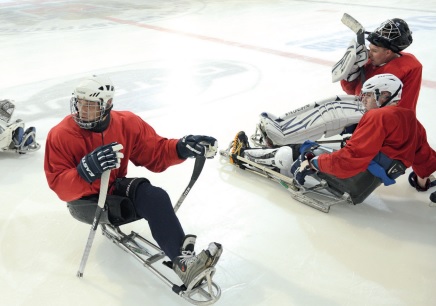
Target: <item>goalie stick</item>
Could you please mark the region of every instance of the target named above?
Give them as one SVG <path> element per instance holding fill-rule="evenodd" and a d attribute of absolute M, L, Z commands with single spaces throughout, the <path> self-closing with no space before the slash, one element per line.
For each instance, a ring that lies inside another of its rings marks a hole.
<path fill-rule="evenodd" d="M 202 171 L 206 158 L 203 156 L 197 156 L 195 162 L 193 172 L 189 183 L 180 197 L 174 208 L 174 211 L 177 212 L 186 197 L 192 188 Z"/>
<path fill-rule="evenodd" d="M 356 35 L 357 43 L 360 45 L 365 45 L 365 40 L 364 33 L 365 35 L 365 30 L 361 23 L 360 23 L 355 19 L 353 17 L 346 13 L 345 12 L 342 18 L 341 17 L 341 22 L 353 31 Z M 365 82 L 365 73 L 363 68 L 361 68 L 360 71 L 361 80 L 362 84 Z"/>
<path fill-rule="evenodd" d="M 105 203 L 106 199 L 109 182 L 110 174 L 110 169 L 103 172 L 101 179 L 100 190 L 98 201 L 98 204 L 96 209 L 95 216 L 93 221 L 85 248 L 77 275 L 77 277 L 82 278 L 86 263 L 89 256 L 92 245 L 95 235 Z"/>

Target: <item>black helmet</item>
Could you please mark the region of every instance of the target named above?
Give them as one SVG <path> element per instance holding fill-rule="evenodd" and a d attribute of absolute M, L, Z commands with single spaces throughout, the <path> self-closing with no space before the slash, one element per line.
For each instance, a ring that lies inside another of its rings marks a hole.
<path fill-rule="evenodd" d="M 381 24 L 374 32 L 370 32 L 367 38 L 368 41 L 374 45 L 381 47 L 387 48 L 396 53 L 397 53 L 407 48 L 413 41 L 412 37 L 412 33 L 409 28 L 407 24 L 404 20 L 398 18 L 394 18 L 386 21 Z"/>

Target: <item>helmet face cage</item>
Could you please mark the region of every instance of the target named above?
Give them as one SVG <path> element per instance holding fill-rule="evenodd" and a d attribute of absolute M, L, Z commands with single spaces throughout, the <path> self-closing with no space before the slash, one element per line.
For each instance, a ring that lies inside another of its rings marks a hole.
<path fill-rule="evenodd" d="M 393 18 L 395 19 L 388 20 L 382 23 L 375 31 L 370 33 L 367 38 L 368 41 L 377 46 L 386 48 L 392 51 L 397 53 L 403 50 L 409 46 L 413 41 L 412 37 L 412 33 L 409 28 L 407 24 L 404 20 L 397 18 Z"/>
<path fill-rule="evenodd" d="M 70 101 L 70 108 L 73 119 L 82 129 L 91 129 L 97 126 L 109 112 L 112 107 L 112 103 L 108 103 L 113 99 L 114 93 L 114 87 L 109 78 L 104 77 L 92 76 L 92 77 L 84 80 L 77 86 Z"/>
<path fill-rule="evenodd" d="M 81 128 L 86 129 L 91 129 L 95 127 L 98 123 L 102 121 L 105 116 L 106 112 L 105 112 L 107 104 L 101 101 L 99 102 L 86 100 L 77 98 L 73 96 L 70 101 L 70 107 L 72 116 L 74 120 Z"/>

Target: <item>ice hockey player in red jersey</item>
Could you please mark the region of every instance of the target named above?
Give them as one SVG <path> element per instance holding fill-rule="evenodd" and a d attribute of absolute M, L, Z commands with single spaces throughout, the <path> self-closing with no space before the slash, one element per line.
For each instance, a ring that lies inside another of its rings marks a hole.
<path fill-rule="evenodd" d="M 186 286 L 198 275 L 218 261 L 223 247 L 218 243 L 211 242 L 208 248 L 196 254 L 194 250 L 196 235 L 185 235 L 179 220 L 174 211 L 169 195 L 161 188 L 152 185 L 147 178 L 126 178 L 129 160 L 135 165 L 144 167 L 153 172 L 162 172 L 171 166 L 179 164 L 191 157 L 202 156 L 214 158 L 217 148 L 217 141 L 214 137 L 189 135 L 179 139 L 167 139 L 157 134 L 153 128 L 138 116 L 128 111 L 113 111 L 114 85 L 108 77 L 100 76 L 93 76 L 83 80 L 75 89 L 70 104 L 72 114 L 67 116 L 49 132 L 46 143 L 44 169 L 49 187 L 57 194 L 60 199 L 71 204 L 75 202 L 84 203 L 99 194 L 101 174 L 106 170 L 110 170 L 109 194 L 107 202 L 109 220 L 114 222 L 125 221 L 135 217 L 147 219 L 153 237 L 162 250 L 172 261 L 174 270 Z M 115 195 L 127 198 L 133 207 L 124 205 L 126 201 L 115 201 Z"/>
<path fill-rule="evenodd" d="M 429 177 L 436 169 L 436 152 L 428 145 L 425 129 L 417 119 L 413 110 L 397 106 L 402 100 L 402 82 L 395 76 L 391 74 L 379 74 L 367 80 L 362 87 L 361 101 L 367 110 L 360 121 L 351 138 L 342 149 L 329 154 L 323 154 L 297 160 L 293 165 L 294 177 L 300 176 L 304 178 L 304 171 L 317 170 L 341 178 L 349 178 L 367 169 L 371 161 L 380 154 L 392 161 L 396 160 L 401 162 L 407 168 L 413 165 L 413 174 L 416 173 L 413 182 L 418 190 L 427 190 L 430 185 Z"/>

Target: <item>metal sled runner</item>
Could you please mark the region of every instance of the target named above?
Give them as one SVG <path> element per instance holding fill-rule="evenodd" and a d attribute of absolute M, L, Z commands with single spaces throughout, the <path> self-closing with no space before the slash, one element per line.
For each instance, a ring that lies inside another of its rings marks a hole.
<path fill-rule="evenodd" d="M 309 186 L 301 186 L 292 178 L 277 172 L 274 168 L 261 165 L 238 155 L 230 154 L 231 145 L 227 150 L 221 150 L 220 155 L 230 161 L 230 158 L 235 159 L 243 163 L 231 163 L 235 166 L 244 170 L 251 172 L 278 183 L 283 187 L 290 192 L 292 198 L 299 202 L 326 213 L 330 211 L 331 206 L 342 203 L 353 204 L 358 204 L 362 202 L 381 184 L 381 180 L 371 174 L 367 171 L 361 173 L 347 180 L 341 179 L 321 173 L 311 175 L 312 180 L 306 184 Z"/>
<path fill-rule="evenodd" d="M 155 264 L 162 263 L 162 269 L 172 268 L 172 262 L 166 262 L 162 260 L 167 256 L 159 247 L 133 231 L 128 235 L 122 232 L 119 226 L 139 220 L 135 213 L 135 218 L 124 218 L 111 220 L 106 205 L 106 200 L 110 197 L 117 197 L 125 200 L 131 203 L 127 197 L 122 197 L 111 195 L 107 195 L 110 171 L 105 171 L 102 176 L 101 182 L 100 195 L 83 198 L 72 202 L 68 202 L 68 207 L 71 214 L 74 218 L 82 222 L 92 225 L 88 239 L 79 269 L 77 273 L 77 277 L 82 277 L 98 225 L 100 225 L 103 235 L 106 237 L 127 253 L 131 255 L 172 289 L 178 295 L 194 305 L 209 305 L 215 303 L 221 297 L 221 290 L 219 286 L 211 280 L 216 271 L 215 267 L 211 266 L 199 274 L 188 284 L 177 285 L 162 273 L 160 269 L 155 268 Z M 197 157 L 195 163 L 194 169 L 189 183 L 173 209 L 177 211 L 199 176 L 205 163 L 205 157 Z"/>
<path fill-rule="evenodd" d="M 209 305 L 215 303 L 220 297 L 222 289 L 212 281 L 212 277 L 216 271 L 214 267 L 209 268 L 195 278 L 187 288 L 183 285 L 179 286 L 170 281 L 167 277 L 156 268 L 153 265 L 164 259 L 165 255 L 157 246 L 133 231 L 128 235 L 122 232 L 119 227 L 108 224 L 101 224 L 102 234 L 127 253 L 131 255 L 145 267 L 151 271 L 173 290 L 177 294 L 189 302 L 195 305 Z M 198 286 L 194 287 L 192 286 L 201 280 L 203 282 Z"/>

